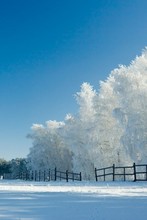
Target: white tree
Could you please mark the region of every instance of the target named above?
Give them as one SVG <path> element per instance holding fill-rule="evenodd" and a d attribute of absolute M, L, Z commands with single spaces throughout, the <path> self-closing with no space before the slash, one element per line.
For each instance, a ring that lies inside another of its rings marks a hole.
<path fill-rule="evenodd" d="M 58 167 L 56 168 L 65 170 L 67 169 L 71 170 L 72 168 L 71 157 L 71 153 L 64 142 L 64 139 L 61 137 L 60 132 L 64 126 L 64 123 L 60 122 L 52 121 L 48 121 L 45 128 L 43 125 L 38 125 L 36 124 L 32 126 L 33 133 L 27 136 L 33 140 L 33 146 L 30 150 L 30 152 L 28 156 L 28 160 L 30 161 L 30 165 L 32 169 L 46 169 Z"/>
<path fill-rule="evenodd" d="M 76 100 L 79 106 L 79 110 L 77 114 L 73 116 L 69 114 L 65 118 L 64 122 L 48 121 L 45 126 L 41 125 L 34 125 L 32 128 L 33 133 L 28 136 L 33 140 L 33 146 L 30 150 L 29 158 L 31 162 L 31 166 L 37 169 L 57 167 L 61 169 L 69 169 L 77 172 L 81 171 L 84 178 L 86 179 L 93 178 L 92 174 L 94 174 L 94 166 L 99 167 L 103 167 L 111 165 L 115 163 L 123 165 L 135 162 L 142 163 L 147 161 L 147 49 L 145 49 L 140 57 L 137 57 L 128 67 L 124 66 L 120 66 L 111 72 L 109 77 L 104 82 L 100 82 L 100 87 L 97 93 L 89 83 L 83 83 L 81 86 L 81 91 L 76 93 Z"/>
<path fill-rule="evenodd" d="M 90 137 L 91 130 L 93 129 L 94 123 L 94 117 L 95 113 L 94 106 L 94 97 L 96 96 L 96 92 L 95 91 L 91 85 L 87 83 L 83 83 L 81 86 L 81 91 L 76 93 L 75 97 L 76 97 L 77 102 L 79 105 L 79 110 L 78 114 L 74 117 L 69 115 L 66 117 L 65 126 L 65 136 L 64 136 L 66 141 L 70 147 L 73 153 L 73 170 L 79 172 L 77 171 L 81 171 L 84 179 L 85 178 L 86 179 L 93 178 L 94 170 L 94 162 L 91 158 L 91 151 L 92 143 Z"/>
<path fill-rule="evenodd" d="M 141 56 L 136 58 L 128 67 L 122 66 L 121 65 L 119 69 L 115 69 L 111 74 L 114 78 L 113 87 L 118 97 L 119 103 L 119 108 L 115 110 L 116 116 L 124 130 L 124 132 L 121 138 L 121 141 L 128 154 L 129 154 L 133 161 L 140 163 L 147 162 L 147 50 L 144 50 Z"/>

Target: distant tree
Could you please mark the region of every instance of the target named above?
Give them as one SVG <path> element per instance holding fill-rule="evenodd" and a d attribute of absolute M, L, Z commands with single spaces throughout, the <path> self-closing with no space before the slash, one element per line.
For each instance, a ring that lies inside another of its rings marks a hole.
<path fill-rule="evenodd" d="M 0 176 L 3 176 L 5 173 L 9 173 L 10 171 L 10 166 L 9 162 L 4 159 L 1 158 L 0 161 Z"/>
<path fill-rule="evenodd" d="M 18 177 L 20 173 L 28 171 L 27 170 L 27 162 L 25 158 L 15 158 L 17 159 L 13 159 L 9 162 L 10 170 L 11 173 L 13 178 L 17 178 Z"/>

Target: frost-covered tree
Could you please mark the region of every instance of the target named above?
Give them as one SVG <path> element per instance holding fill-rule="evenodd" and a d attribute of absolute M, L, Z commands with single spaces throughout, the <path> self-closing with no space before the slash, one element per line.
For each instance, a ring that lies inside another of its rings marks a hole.
<path fill-rule="evenodd" d="M 33 145 L 28 156 L 31 167 L 37 169 L 57 167 L 65 170 L 68 169 L 73 170 L 78 172 L 81 171 L 84 178 L 87 179 L 92 178 L 94 167 L 104 167 L 113 163 L 122 164 L 128 164 L 134 162 L 142 163 L 147 161 L 147 49 L 145 49 L 140 57 L 137 57 L 128 67 L 122 66 L 112 71 L 106 81 L 100 83 L 99 91 L 98 89 L 97 93 L 89 83 L 82 83 L 80 92 L 77 92 L 75 96 L 80 109 L 77 114 L 73 116 L 70 114 L 66 115 L 64 122 L 48 121 L 45 126 L 41 125 L 33 125 L 32 132 L 29 136 L 33 141 Z"/>
<path fill-rule="evenodd" d="M 147 49 L 143 51 L 141 56 L 136 58 L 128 67 L 124 66 L 119 66 L 121 67 L 112 71 L 111 76 L 114 79 L 113 84 L 113 88 L 118 97 L 119 105 L 118 109 L 114 109 L 115 115 L 118 120 L 120 124 L 123 128 L 124 132 L 120 140 L 123 145 L 123 148 L 125 148 L 133 161 L 140 163 L 147 162 Z"/>
<path fill-rule="evenodd" d="M 53 168 L 57 167 L 59 169 L 67 169 L 71 170 L 72 168 L 71 157 L 71 153 L 64 142 L 64 140 L 60 134 L 60 130 L 62 130 L 65 123 L 53 121 L 48 121 L 45 128 L 43 125 L 34 124 L 32 127 L 32 133 L 27 136 L 33 140 L 33 146 L 30 150 L 30 152 L 28 156 L 29 166 L 32 169 L 39 169 L 41 170 Z"/>
<path fill-rule="evenodd" d="M 91 85 L 87 83 L 83 83 L 81 87 L 81 91 L 75 94 L 77 95 L 75 95 L 78 105 L 79 103 L 79 111 L 77 115 L 75 117 L 71 116 L 66 117 L 65 125 L 65 129 L 66 131 L 64 137 L 71 149 L 73 153 L 73 167 L 74 171 L 81 171 L 83 175 L 83 178 L 89 179 L 93 174 L 94 166 L 94 162 L 91 158 L 91 150 L 92 146 L 91 137 L 90 133 L 93 128 L 94 124 L 95 111 L 94 106 L 94 99 L 96 95 L 95 91 Z"/>
<path fill-rule="evenodd" d="M 115 163 L 120 164 L 124 162 L 124 158 L 125 152 L 122 151 L 120 142 L 120 138 L 122 133 L 122 129 L 121 128 L 118 124 L 113 114 L 113 110 L 117 105 L 117 97 L 116 97 L 108 77 L 108 79 L 104 82 L 100 82 L 100 88 L 99 93 L 95 99 L 95 108 L 96 112 L 95 119 L 95 128 L 92 133 L 93 139 L 93 146 L 94 144 L 93 151 L 94 149 L 93 155 L 95 163 L 95 166 L 99 167 L 108 166 L 111 164 Z"/>

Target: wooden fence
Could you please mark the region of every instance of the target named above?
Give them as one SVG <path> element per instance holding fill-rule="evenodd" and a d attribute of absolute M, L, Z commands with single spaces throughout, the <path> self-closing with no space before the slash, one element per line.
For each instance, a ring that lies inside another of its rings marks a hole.
<path fill-rule="evenodd" d="M 96 181 L 115 181 L 119 180 L 128 181 L 147 181 L 147 164 L 136 165 L 134 162 L 132 166 L 115 166 L 115 164 L 113 164 L 113 166 L 103 168 L 99 169 L 95 168 L 95 175 Z"/>
<path fill-rule="evenodd" d="M 68 182 L 69 180 L 76 181 L 81 181 L 82 179 L 81 171 L 80 173 L 69 172 L 67 169 L 64 173 L 63 171 L 58 171 L 55 167 L 55 169 L 44 170 L 42 171 L 43 170 L 36 171 L 38 170 L 32 171 L 32 170 L 30 171 L 22 172 L 16 175 L 12 175 L 11 173 L 7 174 L 4 175 L 4 179 L 17 179 L 33 181 L 49 181 L 66 180 Z"/>
<path fill-rule="evenodd" d="M 82 181 L 81 171 L 80 173 L 77 173 L 69 172 L 67 169 L 66 172 L 58 171 L 56 169 L 55 174 L 55 180 L 58 180 L 56 179 L 60 180 L 65 179 L 68 183 L 69 180 L 76 181 L 74 180 L 78 181 Z"/>

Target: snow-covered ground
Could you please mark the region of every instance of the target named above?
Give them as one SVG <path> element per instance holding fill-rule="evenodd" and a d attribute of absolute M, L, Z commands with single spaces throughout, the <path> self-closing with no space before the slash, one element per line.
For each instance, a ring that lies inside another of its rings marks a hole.
<path fill-rule="evenodd" d="M 108 182 L 101 183 L 99 182 L 81 182 L 77 183 L 53 182 L 25 182 L 0 180 L 0 219 L 19 220 L 45 220 L 102 220 L 147 220 L 147 182 Z"/>

